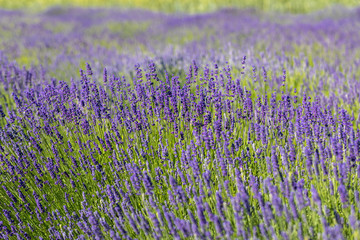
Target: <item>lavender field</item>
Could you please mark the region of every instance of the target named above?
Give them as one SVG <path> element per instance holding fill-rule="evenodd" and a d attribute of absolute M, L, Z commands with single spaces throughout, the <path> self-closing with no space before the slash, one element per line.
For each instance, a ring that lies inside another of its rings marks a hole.
<path fill-rule="evenodd" d="M 288 239 L 360 239 L 360 8 L 347 8 L 339 6 L 305 14 L 278 13 L 255 10 L 225 9 L 203 14 L 172 14 L 142 10 L 67 8 L 56 7 L 37 13 L 0 9 L 0 239 Z"/>

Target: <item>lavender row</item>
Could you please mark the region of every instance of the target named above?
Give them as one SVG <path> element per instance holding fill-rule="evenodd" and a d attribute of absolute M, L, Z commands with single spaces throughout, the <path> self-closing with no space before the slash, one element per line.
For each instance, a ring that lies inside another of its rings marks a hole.
<path fill-rule="evenodd" d="M 112 72 L 127 76 L 135 64 L 140 63 L 145 66 L 149 58 L 154 60 L 158 67 L 159 75 L 164 78 L 164 71 L 185 78 L 184 69 L 188 68 L 189 63 L 194 59 L 202 66 L 216 62 L 221 65 L 226 65 L 227 60 L 233 67 L 232 75 L 236 78 L 241 76 L 242 69 L 241 62 L 244 55 L 248 57 L 248 70 L 255 66 L 257 75 L 262 75 L 262 67 L 268 74 L 268 87 L 276 89 L 281 82 L 282 69 L 286 68 L 288 75 L 287 86 L 301 94 L 306 93 L 311 97 L 319 96 L 322 104 L 334 106 L 345 103 L 349 111 L 353 111 L 357 122 L 360 108 L 358 103 L 359 95 L 359 59 L 359 32 L 355 30 L 360 26 L 359 9 L 337 9 L 303 15 L 293 15 L 264 13 L 250 10 L 226 10 L 200 15 L 170 15 L 141 11 L 127 11 L 96 9 L 63 9 L 59 8 L 35 15 L 14 11 L 0 12 L 0 47 L 1 55 L 17 61 L 20 66 L 24 65 L 33 72 L 38 69 L 39 78 L 33 78 L 42 83 L 44 79 L 55 77 L 64 81 L 77 78 L 78 66 L 85 66 L 85 61 L 90 62 L 95 71 L 101 71 L 105 66 Z M 256 86 L 246 86 L 252 89 Z"/>
<path fill-rule="evenodd" d="M 183 77 L 160 72 L 152 60 L 146 66 L 135 65 L 133 79 L 121 77 L 105 69 L 99 75 L 88 64 L 71 83 L 43 77 L 36 70 L 22 69 L 2 58 L 0 80 L 2 89 L 0 147 L 1 174 L 0 233 L 4 239 L 155 239 L 306 239 L 349 239 L 356 239 L 359 233 L 359 176 L 360 132 L 356 126 L 354 116 L 339 106 L 326 106 L 319 97 L 313 98 L 287 89 L 288 70 L 282 68 L 278 86 L 268 87 L 268 76 L 265 67 L 255 78 L 247 58 L 242 57 L 239 78 L 233 77 L 233 69 L 230 65 L 209 64 L 202 67 L 196 61 L 190 62 Z M 259 87 L 246 88 L 251 80 Z"/>

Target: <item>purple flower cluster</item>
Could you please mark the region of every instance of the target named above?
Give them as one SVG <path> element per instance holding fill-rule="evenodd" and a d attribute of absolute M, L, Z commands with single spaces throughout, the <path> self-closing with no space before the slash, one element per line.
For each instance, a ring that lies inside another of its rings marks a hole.
<path fill-rule="evenodd" d="M 110 43 L 116 34 L 108 29 L 101 32 L 103 38 L 90 34 L 99 19 L 97 10 L 69 10 L 72 14 L 61 13 L 57 16 L 46 13 L 38 17 L 57 23 L 76 23 L 69 34 L 57 34 L 42 21 L 32 26 L 14 22 L 14 29 L 25 28 L 16 44 L 0 41 L 0 174 L 0 239 L 278 239 L 352 239 L 359 235 L 359 211 L 360 143 L 358 91 L 358 34 L 351 29 L 360 22 L 358 10 L 350 11 L 348 16 L 339 16 L 339 22 L 311 14 L 313 24 L 294 16 L 285 18 L 284 23 L 266 22 L 248 12 L 225 11 L 197 16 L 172 16 L 144 13 L 137 19 L 130 13 L 120 16 L 117 11 L 110 11 L 111 17 L 102 21 L 150 21 L 158 26 L 134 33 L 132 39 L 156 56 L 153 61 L 141 53 L 133 58 L 135 50 L 128 47 L 125 33 L 116 46 L 124 44 L 124 55 L 100 46 L 102 38 Z M 220 39 L 211 41 L 210 46 L 222 45 L 219 51 L 210 51 L 201 36 L 194 33 L 194 41 L 164 49 L 156 44 L 174 40 L 167 31 L 172 28 L 176 34 L 191 24 L 206 36 L 206 26 L 213 25 Z M 18 55 L 25 47 L 38 53 L 42 63 L 22 68 L 7 58 L 26 61 Z M 90 59 L 76 76 L 75 67 L 81 59 Z M 5 19 L 26 15 L 19 14 L 0 17 L 0 27 Z M 62 42 L 65 50 L 57 48 Z M 333 38 L 334 32 L 339 34 L 339 38 Z"/>
<path fill-rule="evenodd" d="M 359 221 L 355 212 L 360 208 L 357 177 L 359 173 L 360 133 L 352 124 L 353 118 L 344 110 L 326 108 L 317 100 L 304 95 L 298 98 L 287 92 L 273 92 L 269 98 L 244 86 L 245 82 L 232 77 L 228 66 L 221 70 L 218 65 L 202 67 L 193 61 L 185 80 L 175 76 L 159 77 L 156 64 L 151 61 L 144 70 L 139 64 L 135 66 L 136 75 L 132 81 L 118 77 L 105 70 L 103 85 L 93 81 L 96 76 L 88 63 L 86 71 L 80 70 L 80 81 L 74 81 L 70 84 L 52 79 L 52 83 L 28 83 L 21 69 L 3 60 L 1 67 L 1 85 L 6 86 L 13 95 L 2 102 L 2 109 L 1 148 L 2 190 L 1 237 L 6 239 L 16 236 L 29 239 L 33 236 L 54 239 L 87 239 L 178 238 L 195 237 L 204 239 L 223 238 L 290 238 L 296 235 L 301 239 L 305 237 L 344 238 L 357 232 Z M 243 66 L 246 75 L 245 56 Z"/>

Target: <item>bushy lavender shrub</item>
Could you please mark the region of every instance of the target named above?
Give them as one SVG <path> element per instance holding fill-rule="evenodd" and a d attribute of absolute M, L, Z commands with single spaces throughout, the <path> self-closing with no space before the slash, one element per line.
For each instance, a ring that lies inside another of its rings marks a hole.
<path fill-rule="evenodd" d="M 269 49 L 269 58 L 249 47 L 249 54 L 234 56 L 230 53 L 214 55 L 215 60 L 201 54 L 194 58 L 184 57 L 181 63 L 173 64 L 165 58 L 145 59 L 131 58 L 132 67 L 126 66 L 119 68 L 110 64 L 104 69 L 98 64 L 86 63 L 76 76 L 68 73 L 71 81 L 50 76 L 56 66 L 47 66 L 49 71 L 36 64 L 28 69 L 8 60 L 11 54 L 5 49 L 0 56 L 0 167 L 1 171 L 0 180 L 0 236 L 4 239 L 265 239 L 356 239 L 359 234 L 359 174 L 360 134 L 354 101 L 358 99 L 357 62 L 353 61 L 346 66 L 344 61 L 357 57 L 358 43 L 354 39 L 338 40 L 330 39 L 331 44 L 344 47 L 318 56 L 308 53 L 303 56 L 290 55 L 286 48 L 279 54 Z M 287 43 L 310 44 L 314 47 L 318 39 L 326 38 L 333 30 L 346 35 L 352 31 L 335 24 L 325 28 L 324 22 L 304 25 L 294 22 L 287 26 L 267 24 L 252 16 L 257 30 L 271 26 L 292 36 L 301 28 L 307 33 L 295 39 L 282 39 Z M 346 52 L 350 55 L 340 55 L 329 60 L 324 57 Z M 356 14 L 349 18 L 357 25 L 360 20 Z M 81 53 L 81 58 L 94 53 L 93 59 L 99 54 L 95 52 Z M 224 26 L 226 32 L 233 31 L 232 24 Z M 197 17 L 187 17 L 182 24 L 193 20 Z M 340 22 L 349 24 L 350 20 L 344 17 Z M 340 86 L 334 90 L 325 90 L 330 86 Z M 185 56 L 185 51 L 181 49 L 180 56 Z M 314 33 L 323 28 L 323 33 Z M 57 47 L 48 47 L 52 52 Z M 67 44 L 74 44 L 71 38 Z"/>

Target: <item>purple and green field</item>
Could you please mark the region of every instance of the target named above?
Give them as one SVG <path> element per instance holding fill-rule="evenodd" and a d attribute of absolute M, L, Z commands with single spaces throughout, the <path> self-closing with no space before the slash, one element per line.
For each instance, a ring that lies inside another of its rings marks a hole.
<path fill-rule="evenodd" d="M 303 13 L 295 13 L 233 8 L 197 14 L 156 12 L 141 9 L 54 7 L 36 12 L 23 10 L 0 9 L 0 239 L 93 239 L 98 240 L 107 239 L 292 239 L 360 239 L 360 8 L 339 6 Z"/>

